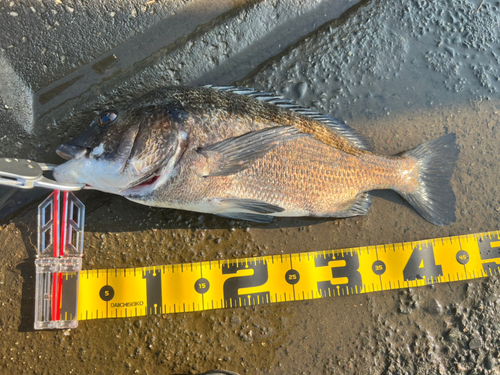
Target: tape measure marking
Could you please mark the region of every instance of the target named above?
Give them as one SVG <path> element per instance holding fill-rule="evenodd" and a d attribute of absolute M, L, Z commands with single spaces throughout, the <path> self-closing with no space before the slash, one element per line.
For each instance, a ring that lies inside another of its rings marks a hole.
<path fill-rule="evenodd" d="M 175 265 L 108 270 L 90 270 L 81 274 L 78 301 L 78 320 L 187 312 L 292 301 L 308 300 L 336 296 L 343 296 L 477 278 L 498 275 L 500 262 L 500 245 L 499 232 L 483 233 L 396 244 L 302 253 L 275 255 L 241 259 L 209 261 Z"/>

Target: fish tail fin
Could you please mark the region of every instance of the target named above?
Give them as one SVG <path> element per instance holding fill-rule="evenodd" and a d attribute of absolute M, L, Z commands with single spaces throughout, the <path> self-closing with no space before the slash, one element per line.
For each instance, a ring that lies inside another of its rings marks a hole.
<path fill-rule="evenodd" d="M 450 183 L 458 156 L 459 150 L 456 145 L 456 135 L 452 133 L 426 143 L 420 145 L 413 149 L 402 154 L 401 156 L 415 159 L 418 166 L 417 177 L 417 188 L 414 183 L 412 188 L 403 185 L 395 190 L 400 194 L 427 220 L 435 225 L 442 226 L 450 224 L 456 221 L 455 210 L 456 199 Z"/>

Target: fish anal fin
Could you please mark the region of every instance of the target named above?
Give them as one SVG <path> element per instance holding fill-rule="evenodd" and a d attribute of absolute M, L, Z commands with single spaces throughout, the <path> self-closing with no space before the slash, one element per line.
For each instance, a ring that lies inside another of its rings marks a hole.
<path fill-rule="evenodd" d="M 336 217 L 340 218 L 366 215 L 373 201 L 373 197 L 367 192 L 363 192 L 358 194 L 352 201 L 347 204 L 344 210 L 328 214 L 323 216 Z"/>

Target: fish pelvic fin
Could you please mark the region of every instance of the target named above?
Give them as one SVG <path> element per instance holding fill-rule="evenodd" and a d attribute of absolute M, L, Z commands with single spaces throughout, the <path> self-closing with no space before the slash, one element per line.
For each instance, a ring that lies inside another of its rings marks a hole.
<path fill-rule="evenodd" d="M 394 189 L 400 194 L 427 220 L 435 225 L 442 226 L 450 224 L 456 221 L 455 211 L 456 199 L 450 182 L 452 177 L 457 159 L 459 154 L 459 150 L 456 144 L 456 135 L 451 133 L 421 145 L 412 150 L 405 152 L 400 156 L 416 159 L 418 168 L 418 183 L 417 188 L 409 189 L 403 187 Z"/>
<path fill-rule="evenodd" d="M 235 198 L 218 198 L 220 199 L 215 199 L 210 203 L 216 205 L 216 211 L 214 213 L 220 216 L 234 219 L 264 223 L 268 223 L 272 221 L 273 217 L 267 215 L 285 211 L 282 207 L 258 200 L 253 199 Z"/>
<path fill-rule="evenodd" d="M 271 216 L 264 215 L 260 214 L 242 213 L 229 213 L 227 214 L 218 214 L 216 215 L 230 219 L 231 219 L 243 221 L 247 221 L 261 223 L 270 223 L 275 219 Z"/>

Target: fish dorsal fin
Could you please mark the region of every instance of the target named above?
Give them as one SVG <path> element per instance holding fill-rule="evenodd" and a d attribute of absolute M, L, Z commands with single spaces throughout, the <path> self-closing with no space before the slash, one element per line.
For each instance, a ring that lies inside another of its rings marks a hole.
<path fill-rule="evenodd" d="M 271 104 L 284 108 L 308 117 L 321 123 L 355 147 L 364 150 L 368 150 L 367 142 L 351 128 L 341 120 L 335 118 L 296 104 L 282 96 L 260 91 L 252 88 L 229 86 L 215 86 L 207 85 L 202 87 L 210 88 L 221 91 L 229 92 L 250 97 Z M 328 141 L 323 143 L 331 145 Z M 318 140 L 323 141 L 323 140 L 316 136 Z"/>

